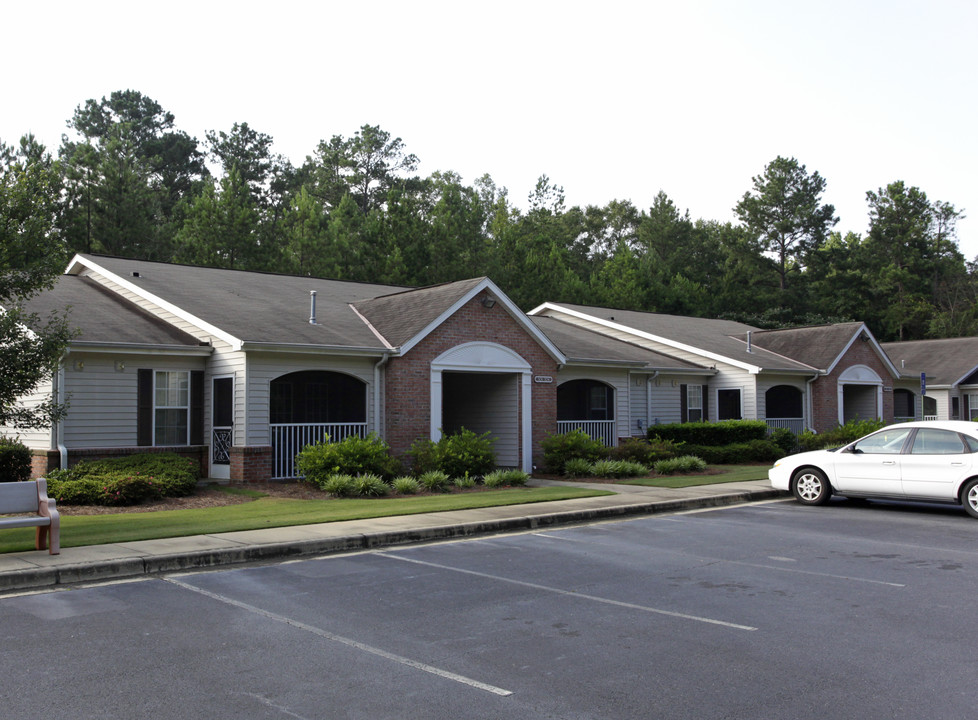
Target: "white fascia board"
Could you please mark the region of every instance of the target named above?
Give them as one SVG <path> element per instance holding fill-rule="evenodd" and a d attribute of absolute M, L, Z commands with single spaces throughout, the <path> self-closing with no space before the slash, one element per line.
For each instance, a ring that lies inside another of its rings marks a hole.
<path fill-rule="evenodd" d="M 375 347 L 332 346 L 309 344 L 272 343 L 262 342 L 254 342 L 244 341 L 238 349 L 247 352 L 259 351 L 264 352 L 310 354 L 342 356 L 379 357 L 392 354 L 392 349 L 396 355 L 397 348 L 388 349 Z"/>
<path fill-rule="evenodd" d="M 157 345 L 129 343 L 103 343 L 95 342 L 75 341 L 70 343 L 70 349 L 77 352 L 83 352 L 113 354 L 138 354 L 161 355 L 210 356 L 213 352 L 213 347 L 207 346 Z"/>
<path fill-rule="evenodd" d="M 882 348 L 864 322 L 856 331 L 842 350 L 833 361 L 826 370 L 826 374 L 830 374 L 835 368 L 852 346 L 864 333 L 868 336 L 874 350 L 879 357 L 890 371 L 893 377 L 898 378 L 902 376 L 900 372 L 893 364 L 889 357 Z"/>
<path fill-rule="evenodd" d="M 400 355 L 405 354 L 426 337 L 474 297 L 484 290 L 489 290 L 498 303 L 540 344 L 555 361 L 561 364 L 566 363 L 566 358 L 563 354 L 527 317 L 490 279 L 485 278 L 440 315 L 421 331 L 400 347 Z"/>
<path fill-rule="evenodd" d="M 956 381 L 947 387 L 952 387 L 957 386 L 964 382 L 966 379 L 977 371 L 978 371 L 978 366 L 973 367 L 963 375 Z"/>
<path fill-rule="evenodd" d="M 547 310 L 584 320 L 637 337 L 655 342 L 702 357 L 734 366 L 753 374 L 759 374 L 763 369 L 759 366 L 743 362 L 725 356 L 659 336 L 619 323 L 607 320 L 549 303 L 545 303 L 530 311 L 529 315 L 541 315 Z"/>
<path fill-rule="evenodd" d="M 234 351 L 241 350 L 242 341 L 225 331 L 199 318 L 187 311 L 153 294 L 110 271 L 88 258 L 76 255 L 69 264 L 66 274 L 80 275 L 83 267 L 103 275 L 127 290 L 167 311 L 229 344 Z"/>

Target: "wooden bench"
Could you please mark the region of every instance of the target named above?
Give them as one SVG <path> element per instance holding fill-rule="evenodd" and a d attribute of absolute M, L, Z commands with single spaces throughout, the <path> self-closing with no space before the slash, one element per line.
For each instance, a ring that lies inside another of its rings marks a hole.
<path fill-rule="evenodd" d="M 50 554 L 60 554 L 60 519 L 55 500 L 47 497 L 46 479 L 42 479 L 23 482 L 0 482 L 0 515 L 22 513 L 12 517 L 0 517 L 0 528 L 36 527 L 35 547 L 39 550 L 48 549 Z"/>

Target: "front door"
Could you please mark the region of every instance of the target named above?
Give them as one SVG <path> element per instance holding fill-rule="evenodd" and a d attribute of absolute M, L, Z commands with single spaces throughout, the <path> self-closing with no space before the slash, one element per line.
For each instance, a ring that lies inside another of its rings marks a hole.
<path fill-rule="evenodd" d="M 212 421 L 210 477 L 218 479 L 230 479 L 230 459 L 229 452 L 233 442 L 233 377 L 215 377 L 212 381 Z"/>

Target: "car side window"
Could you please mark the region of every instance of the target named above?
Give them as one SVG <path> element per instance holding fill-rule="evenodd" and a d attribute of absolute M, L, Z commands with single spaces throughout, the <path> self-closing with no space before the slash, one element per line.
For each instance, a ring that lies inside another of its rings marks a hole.
<path fill-rule="evenodd" d="M 954 432 L 936 429 L 923 428 L 918 430 L 911 450 L 912 454 L 944 455 L 951 454 L 963 454 L 967 451 L 960 435 Z"/>
<path fill-rule="evenodd" d="M 888 428 L 867 437 L 859 441 L 852 446 L 852 452 L 870 454 L 896 454 L 900 453 L 912 429 L 906 428 Z"/>
<path fill-rule="evenodd" d="M 972 453 L 978 453 L 978 439 L 968 436 L 964 436 L 965 441 L 967 445 L 968 449 Z"/>

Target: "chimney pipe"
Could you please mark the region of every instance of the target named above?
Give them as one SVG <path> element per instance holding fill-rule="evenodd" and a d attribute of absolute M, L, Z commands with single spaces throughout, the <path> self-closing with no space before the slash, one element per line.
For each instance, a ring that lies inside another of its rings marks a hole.
<path fill-rule="evenodd" d="M 747 351 L 748 353 L 752 353 L 752 331 L 748 331 L 747 334 Z"/>
<path fill-rule="evenodd" d="M 317 292 L 313 289 L 310 293 L 310 312 L 309 323 L 314 325 L 317 324 L 316 315 L 316 298 Z"/>

